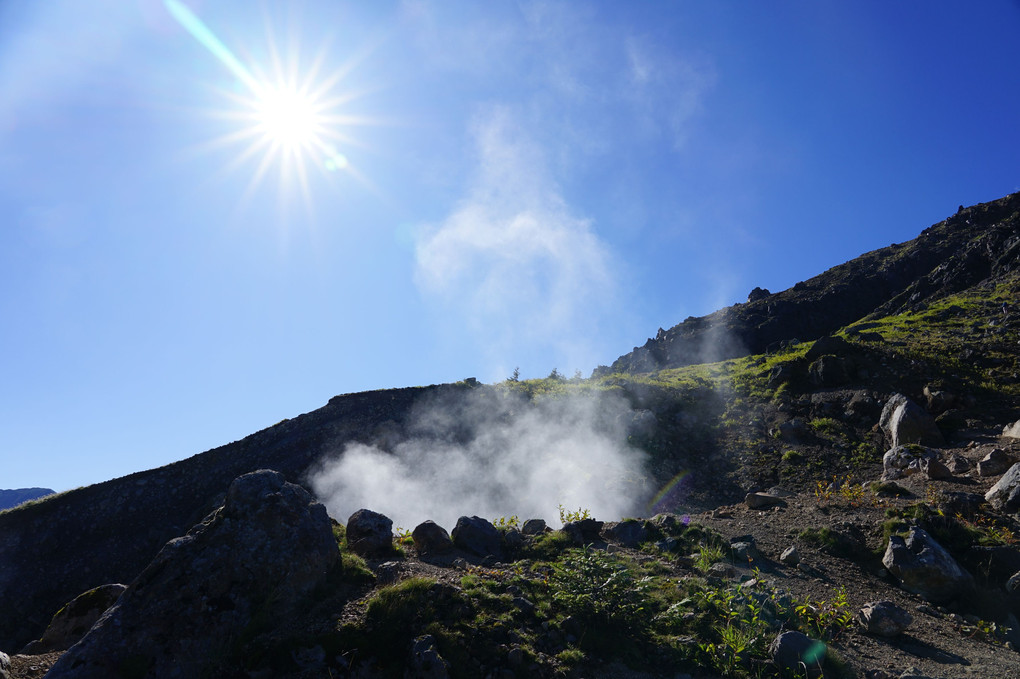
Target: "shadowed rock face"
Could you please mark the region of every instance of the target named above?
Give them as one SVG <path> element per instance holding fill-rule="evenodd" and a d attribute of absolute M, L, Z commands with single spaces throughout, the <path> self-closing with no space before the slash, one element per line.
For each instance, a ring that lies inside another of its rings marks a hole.
<path fill-rule="evenodd" d="M 747 303 L 732 306 L 703 317 L 691 317 L 616 360 L 610 367 L 599 367 L 595 375 L 619 372 L 640 373 L 761 353 L 771 345 L 792 339 L 812 341 L 868 316 L 898 313 L 932 299 L 965 289 L 993 275 L 1000 275 L 1020 268 L 1020 192 L 998 200 L 963 209 L 950 218 L 925 230 L 913 241 L 872 251 L 779 293 L 752 292 Z"/>
<path fill-rule="evenodd" d="M 97 679 L 116 676 L 128 667 L 146 676 L 173 677 L 211 676 L 220 664 L 229 661 L 237 639 L 254 624 L 271 624 L 294 610 L 338 565 L 339 553 L 325 509 L 301 487 L 286 482 L 281 473 L 264 470 L 241 476 L 230 485 L 224 504 L 184 536 L 170 541 L 81 641 L 65 654 L 47 676 Z"/>

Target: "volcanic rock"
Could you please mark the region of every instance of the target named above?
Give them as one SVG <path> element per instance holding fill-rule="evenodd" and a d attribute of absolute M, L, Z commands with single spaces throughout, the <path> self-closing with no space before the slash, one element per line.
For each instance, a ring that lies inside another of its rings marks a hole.
<path fill-rule="evenodd" d="M 806 674 L 812 679 L 822 676 L 822 664 L 826 655 L 826 647 L 824 643 L 813 639 L 798 631 L 788 631 L 777 636 L 770 647 L 771 655 L 775 663 L 781 668 L 799 676 Z"/>
<path fill-rule="evenodd" d="M 914 620 L 909 612 L 890 601 L 868 602 L 856 615 L 856 619 L 865 633 L 886 637 L 893 637 L 902 634 Z"/>
<path fill-rule="evenodd" d="M 932 416 L 919 406 L 904 395 L 896 393 L 891 396 L 884 407 L 880 419 L 880 426 L 894 447 L 905 444 L 914 443 L 931 446 L 939 446 L 944 445 L 944 440 Z"/>
<path fill-rule="evenodd" d="M 985 493 L 985 500 L 997 509 L 1010 511 L 1020 508 L 1020 463 L 1016 463 Z"/>
<path fill-rule="evenodd" d="M 392 527 L 392 520 L 382 514 L 366 509 L 360 509 L 349 517 L 346 528 L 347 544 L 352 551 L 362 556 L 369 557 L 384 557 L 394 554 Z"/>
<path fill-rule="evenodd" d="M 91 628 L 104 612 L 114 605 L 126 588 L 124 584 L 108 584 L 90 590 L 80 595 L 63 607 L 55 614 L 41 639 L 32 642 L 23 649 L 24 654 L 36 655 L 53 651 L 67 650 L 81 639 Z"/>
<path fill-rule="evenodd" d="M 948 602 L 967 591 L 972 585 L 972 577 L 953 558 L 950 554 L 923 529 L 912 527 L 905 539 L 898 535 L 891 536 L 882 563 L 900 582 L 903 588 L 919 595 L 926 600 L 938 603 Z"/>
<path fill-rule="evenodd" d="M 419 554 L 425 556 L 453 551 L 454 545 L 449 534 L 445 529 L 432 521 L 428 520 L 418 525 L 412 532 L 412 537 L 415 547 Z"/>
<path fill-rule="evenodd" d="M 458 548 L 476 555 L 484 557 L 490 555 L 498 557 L 502 556 L 501 540 L 499 533 L 493 524 L 483 518 L 475 516 L 470 517 L 462 516 L 458 520 L 456 525 L 451 534 L 454 545 Z"/>
<path fill-rule="evenodd" d="M 184 536 L 171 540 L 79 643 L 63 655 L 47 676 L 53 679 L 85 679 L 123 676 L 126 667 L 139 676 L 213 676 L 235 647 L 238 638 L 258 619 L 267 625 L 291 613 L 339 562 L 339 553 L 325 508 L 299 486 L 289 483 L 279 472 L 263 470 L 241 476 L 230 485 L 224 504 Z"/>
<path fill-rule="evenodd" d="M 977 463 L 977 472 L 978 476 L 985 477 L 993 476 L 1001 474 L 1007 470 L 1014 461 L 1006 452 L 1001 449 L 996 448 L 991 451 Z"/>

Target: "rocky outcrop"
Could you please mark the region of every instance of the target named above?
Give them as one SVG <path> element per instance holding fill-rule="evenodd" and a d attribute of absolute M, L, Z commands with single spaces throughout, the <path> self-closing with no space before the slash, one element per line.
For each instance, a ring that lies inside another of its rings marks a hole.
<path fill-rule="evenodd" d="M 260 627 L 268 627 L 296 609 L 339 563 L 339 553 L 325 509 L 301 487 L 287 482 L 282 474 L 272 471 L 258 471 L 240 477 L 230 485 L 224 504 L 184 536 L 170 541 L 81 641 L 69 650 L 47 675 L 50 679 L 123 676 L 126 667 L 136 676 L 175 677 L 214 676 L 220 667 L 235 660 L 237 639 Z"/>
<path fill-rule="evenodd" d="M 948 602 L 969 591 L 973 584 L 972 578 L 953 558 L 949 553 L 924 530 L 912 526 L 906 538 L 894 535 L 890 537 L 889 544 L 882 560 L 883 564 L 899 581 L 903 588 L 933 602 L 942 603 Z"/>

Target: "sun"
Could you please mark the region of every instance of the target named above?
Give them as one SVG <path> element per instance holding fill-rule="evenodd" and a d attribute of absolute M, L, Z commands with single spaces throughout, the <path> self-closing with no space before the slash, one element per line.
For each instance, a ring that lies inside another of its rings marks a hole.
<path fill-rule="evenodd" d="M 264 135 L 266 139 L 284 149 L 293 150 L 316 147 L 318 139 L 325 133 L 323 113 L 315 100 L 293 87 L 284 86 L 280 87 L 266 87 L 260 92 L 255 101 L 254 111 L 258 132 Z"/>
<path fill-rule="evenodd" d="M 164 4 L 173 17 L 235 77 L 240 90 L 223 92 L 231 103 L 215 113 L 216 117 L 228 119 L 234 129 L 209 142 L 212 147 L 240 145 L 241 149 L 226 169 L 230 170 L 256 160 L 255 171 L 241 202 L 254 195 L 271 168 L 278 168 L 280 190 L 285 195 L 296 185 L 304 197 L 306 206 L 311 207 L 309 175 L 314 168 L 326 174 L 344 170 L 364 183 L 364 178 L 356 173 L 341 150 L 357 143 L 345 130 L 371 121 L 342 112 L 344 107 L 357 96 L 351 93 L 337 93 L 338 83 L 352 67 L 349 63 L 323 75 L 325 53 L 322 49 L 307 67 L 303 68 L 296 50 L 283 56 L 267 23 L 267 51 L 270 59 L 264 64 L 242 62 L 181 0 L 164 0 Z"/>

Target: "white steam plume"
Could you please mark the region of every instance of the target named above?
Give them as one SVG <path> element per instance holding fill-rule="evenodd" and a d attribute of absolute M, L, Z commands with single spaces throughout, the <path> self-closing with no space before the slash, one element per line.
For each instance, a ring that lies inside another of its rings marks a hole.
<path fill-rule="evenodd" d="M 611 251 L 596 233 L 590 221 L 576 215 L 564 199 L 550 174 L 543 148 L 532 139 L 508 109 L 496 106 L 480 116 L 473 129 L 479 155 L 473 185 L 465 199 L 440 223 L 421 230 L 416 239 L 416 282 L 427 300 L 445 305 L 447 317 L 460 319 L 495 360 L 536 350 L 554 357 L 553 365 L 588 366 L 606 352 L 598 346 L 600 324 L 610 317 L 617 295 L 616 268 Z"/>
<path fill-rule="evenodd" d="M 385 450 L 361 443 L 349 443 L 340 454 L 327 460 L 309 481 L 330 514 L 343 523 L 360 507 L 386 514 L 397 526 L 410 529 L 428 518 L 451 531 L 459 516 L 542 518 L 555 526 L 560 503 L 569 509 L 587 508 L 596 519 L 613 520 L 638 514 L 648 494 L 643 452 L 626 444 L 627 430 L 634 416 L 623 399 L 607 396 L 572 396 L 531 401 L 495 388 L 483 388 L 423 406 L 417 413 L 405 439 Z"/>

